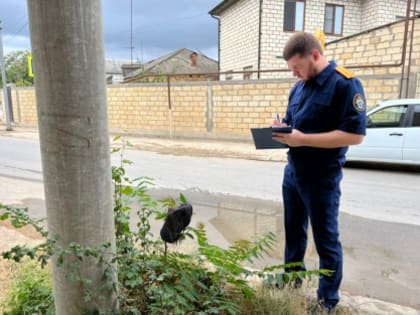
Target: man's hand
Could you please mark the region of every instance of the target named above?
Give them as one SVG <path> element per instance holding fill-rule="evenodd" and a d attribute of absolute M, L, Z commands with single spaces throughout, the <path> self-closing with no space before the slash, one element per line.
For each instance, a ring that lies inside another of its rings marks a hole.
<path fill-rule="evenodd" d="M 289 126 L 285 123 L 279 121 L 279 120 L 276 119 L 272 122 L 271 127 L 286 127 Z"/>
<path fill-rule="evenodd" d="M 279 142 L 287 144 L 290 147 L 297 147 L 302 146 L 302 139 L 304 135 L 302 132 L 296 129 L 293 129 L 291 133 L 272 133 L 272 139 Z M 280 126 L 284 127 L 288 125 L 283 123 Z M 275 126 L 279 127 L 279 125 Z"/>
<path fill-rule="evenodd" d="M 290 147 L 297 147 L 304 146 L 322 148 L 336 148 L 359 144 L 363 141 L 364 135 L 350 133 L 339 130 L 335 130 L 327 132 L 321 133 L 315 133 L 311 134 L 302 132 L 294 128 L 291 133 L 272 133 L 272 139 L 279 142 L 287 144 Z"/>

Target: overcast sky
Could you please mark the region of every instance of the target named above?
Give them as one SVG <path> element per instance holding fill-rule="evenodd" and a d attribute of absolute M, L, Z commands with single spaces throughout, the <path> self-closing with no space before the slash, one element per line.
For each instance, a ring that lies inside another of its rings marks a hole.
<path fill-rule="evenodd" d="M 207 13 L 223 0 L 102 0 L 105 47 L 105 57 L 111 59 L 120 59 L 129 60 L 131 56 L 130 43 L 130 13 L 131 1 L 133 5 L 133 59 L 138 59 L 146 62 L 162 55 L 181 48 L 187 48 L 198 51 L 212 58 L 217 59 L 217 21 Z M 4 55 L 14 50 L 30 50 L 28 14 L 26 0 L 0 0 L 0 18 L 3 28 L 3 39 Z"/>

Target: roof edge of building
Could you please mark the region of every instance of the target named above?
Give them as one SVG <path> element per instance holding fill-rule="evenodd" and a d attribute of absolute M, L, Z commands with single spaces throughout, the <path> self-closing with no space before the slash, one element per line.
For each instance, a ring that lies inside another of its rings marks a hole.
<path fill-rule="evenodd" d="M 224 0 L 211 10 L 209 12 L 210 15 L 218 16 L 224 11 L 239 1 L 241 0 Z"/>

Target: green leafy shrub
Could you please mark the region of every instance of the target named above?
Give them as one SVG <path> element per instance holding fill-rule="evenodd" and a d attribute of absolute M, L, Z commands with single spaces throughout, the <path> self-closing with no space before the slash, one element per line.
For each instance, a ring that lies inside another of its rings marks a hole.
<path fill-rule="evenodd" d="M 8 315 L 43 314 L 47 315 L 54 314 L 54 305 L 51 284 L 51 274 L 49 268 L 42 268 L 34 261 L 25 259 L 21 264 L 15 266 L 10 289 L 2 305 L 4 315 Z"/>

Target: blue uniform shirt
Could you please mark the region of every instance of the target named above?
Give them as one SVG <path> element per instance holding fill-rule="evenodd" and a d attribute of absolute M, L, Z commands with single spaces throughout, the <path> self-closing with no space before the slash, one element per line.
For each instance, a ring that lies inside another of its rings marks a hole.
<path fill-rule="evenodd" d="M 346 76 L 336 70 L 336 66 L 335 62 L 330 62 L 328 66 L 314 78 L 306 82 L 300 81 L 295 85 L 291 91 L 286 115 L 283 121 L 294 128 L 299 130 L 304 133 L 319 133 L 337 130 L 357 134 L 365 135 L 366 119 L 366 102 L 363 88 L 360 82 L 357 78 Z M 308 147 L 290 147 L 288 157 L 289 162 L 296 167 L 301 167 L 305 168 L 311 164 L 316 163 L 317 167 L 328 166 L 342 166 L 345 161 L 345 157 L 348 147 L 335 148 L 331 149 Z"/>

